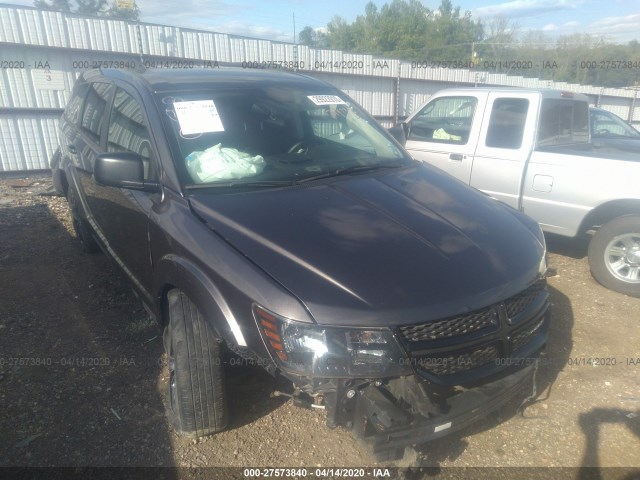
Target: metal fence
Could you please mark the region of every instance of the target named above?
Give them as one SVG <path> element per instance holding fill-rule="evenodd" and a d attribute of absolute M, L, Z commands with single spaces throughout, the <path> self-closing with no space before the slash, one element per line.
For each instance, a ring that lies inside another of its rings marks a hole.
<path fill-rule="evenodd" d="M 249 68 L 291 68 L 329 82 L 346 92 L 386 126 L 408 115 L 438 90 L 451 86 L 500 85 L 536 88 L 556 88 L 587 94 L 592 102 L 632 122 L 640 122 L 640 102 L 636 101 L 637 91 L 568 84 L 537 79 L 480 72 L 470 69 L 436 68 L 423 64 L 411 64 L 396 60 L 323 49 L 317 49 L 291 44 L 169 26 L 88 17 L 0 4 L 0 172 L 45 169 L 57 146 L 57 121 L 69 97 L 74 81 L 80 72 L 94 66 L 125 68 L 141 60 L 149 66 L 164 68 L 206 68 L 233 65 Z"/>

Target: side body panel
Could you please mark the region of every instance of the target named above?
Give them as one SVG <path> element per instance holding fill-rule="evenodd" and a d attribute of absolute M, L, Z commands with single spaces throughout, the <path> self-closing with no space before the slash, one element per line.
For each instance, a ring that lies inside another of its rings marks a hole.
<path fill-rule="evenodd" d="M 621 200 L 634 200 L 640 203 L 640 161 L 617 159 L 586 155 L 561 149 L 551 151 L 534 151 L 529 162 L 522 193 L 522 208 L 524 212 L 539 222 L 545 231 L 565 236 L 573 237 L 580 233 L 581 227 L 590 227 L 593 225 L 582 225 L 587 214 L 595 208 L 608 203 Z"/>

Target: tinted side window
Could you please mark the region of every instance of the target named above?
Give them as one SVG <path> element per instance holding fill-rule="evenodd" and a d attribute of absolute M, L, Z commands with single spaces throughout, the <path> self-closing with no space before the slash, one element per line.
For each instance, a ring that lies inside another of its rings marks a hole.
<path fill-rule="evenodd" d="M 81 125 L 84 130 L 98 142 L 106 110 L 107 103 L 112 87 L 110 84 L 96 82 L 91 84 L 87 95 L 81 121 Z"/>
<path fill-rule="evenodd" d="M 83 103 L 90 85 L 84 81 L 78 81 L 74 86 L 71 97 L 64 112 L 67 121 L 75 125 L 77 125 L 80 119 Z"/>
<path fill-rule="evenodd" d="M 473 97 L 461 97 L 443 97 L 429 103 L 423 109 L 412 121 L 410 125 L 409 139 L 441 143 L 464 144 L 468 142 L 470 130 L 476 108 L 477 100 Z"/>
<path fill-rule="evenodd" d="M 152 158 L 152 153 L 148 128 L 140 105 L 133 97 L 123 90 L 117 89 L 109 122 L 107 142 L 107 151 L 114 152 L 126 151 L 135 153 L 141 156 L 144 166 L 146 180 L 156 179 L 156 172 L 155 163 Z"/>
<path fill-rule="evenodd" d="M 528 99 L 510 98 L 501 98 L 494 101 L 488 128 L 486 142 L 486 146 L 497 148 L 517 149 L 521 147 L 529 104 Z"/>

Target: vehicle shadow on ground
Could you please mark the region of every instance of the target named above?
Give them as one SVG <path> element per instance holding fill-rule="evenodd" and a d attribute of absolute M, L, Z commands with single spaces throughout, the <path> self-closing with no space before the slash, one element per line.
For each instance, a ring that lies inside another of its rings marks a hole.
<path fill-rule="evenodd" d="M 601 428 L 609 424 L 624 424 L 635 437 L 640 440 L 640 409 L 635 411 L 616 409 L 595 408 L 586 413 L 580 414 L 578 422 L 587 442 L 582 461 L 582 467 L 578 473 L 577 480 L 599 480 L 605 478 L 610 478 L 609 472 L 603 471 L 599 464 L 599 448 L 603 441 L 601 437 Z M 628 469 L 620 469 L 617 473 L 624 476 L 616 477 L 624 480 L 634 480 L 640 478 L 640 468 L 633 467 Z"/>
<path fill-rule="evenodd" d="M 20 206 L 24 199 L 17 195 L 13 206 L 0 209 L 0 349 L 2 361 L 0 365 L 0 467 L 78 467 L 173 466 L 172 438 L 157 381 L 163 370 L 162 357 L 163 349 L 158 327 L 151 321 L 131 292 L 126 281 L 104 255 L 90 255 L 82 252 L 76 240 L 59 218 L 68 220 L 65 203 L 34 200 L 33 206 Z M 172 469 L 163 472 L 164 478 L 172 478 Z"/>
<path fill-rule="evenodd" d="M 288 395 L 292 394 L 292 383 L 281 377 L 275 378 L 260 366 L 247 365 L 238 357 L 230 355 L 225 357 L 225 369 L 228 404 L 231 422 L 226 430 L 232 430 L 250 424 L 262 417 L 266 416 L 286 403 L 289 398 L 285 395 L 276 396 L 273 392 L 281 392 Z"/>
<path fill-rule="evenodd" d="M 507 421 L 528 421 L 527 408 L 536 403 L 547 400 L 553 393 L 553 388 L 559 373 L 567 363 L 573 346 L 572 333 L 574 322 L 573 310 L 569 298 L 555 288 L 548 286 L 552 307 L 552 321 L 549 332 L 549 336 L 545 354 L 541 357 L 538 368 L 535 374 L 535 390 L 534 383 L 530 382 L 524 386 L 521 394 L 508 403 L 501 409 L 473 425 L 453 434 L 440 439 L 422 444 L 416 447 L 416 458 L 410 460 L 411 464 L 401 465 L 415 467 L 427 467 L 430 475 L 439 473 L 441 464 L 445 462 L 449 463 L 462 456 L 469 444 L 467 437 L 489 430 Z M 508 454 L 498 449 L 497 454 Z"/>
<path fill-rule="evenodd" d="M 581 259 L 587 256 L 588 252 L 588 247 L 591 237 L 587 235 L 576 238 L 569 238 L 553 234 L 545 233 L 545 238 L 548 250 L 553 253 L 576 259 Z"/>

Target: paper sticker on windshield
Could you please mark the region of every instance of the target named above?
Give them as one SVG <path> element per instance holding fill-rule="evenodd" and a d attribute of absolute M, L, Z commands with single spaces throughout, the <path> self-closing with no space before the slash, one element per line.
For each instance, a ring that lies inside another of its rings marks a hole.
<path fill-rule="evenodd" d="M 323 105 L 327 105 L 346 104 L 340 97 L 333 95 L 311 95 L 307 97 L 315 104 L 319 106 Z"/>
<path fill-rule="evenodd" d="M 197 101 L 186 101 L 174 102 L 173 105 L 180 127 L 182 134 L 187 135 L 224 131 L 224 127 L 221 120 L 218 112 L 213 100 L 201 100 Z"/>

